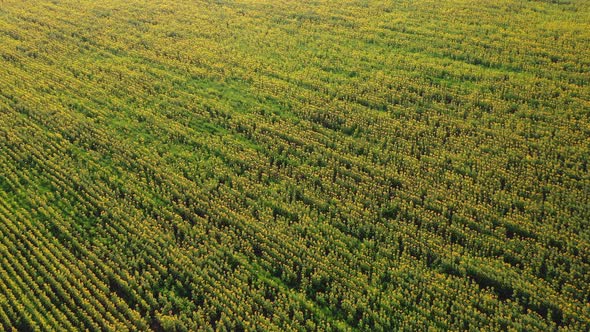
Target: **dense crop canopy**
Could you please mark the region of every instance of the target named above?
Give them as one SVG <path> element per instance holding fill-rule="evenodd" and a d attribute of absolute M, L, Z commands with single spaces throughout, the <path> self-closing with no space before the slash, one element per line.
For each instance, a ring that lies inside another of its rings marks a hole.
<path fill-rule="evenodd" d="M 254 330 L 508 330 L 590 330 L 590 2 L 585 0 L 534 1 L 518 0 L 278 0 L 194 1 L 103 0 L 0 0 L 0 330 Z"/>

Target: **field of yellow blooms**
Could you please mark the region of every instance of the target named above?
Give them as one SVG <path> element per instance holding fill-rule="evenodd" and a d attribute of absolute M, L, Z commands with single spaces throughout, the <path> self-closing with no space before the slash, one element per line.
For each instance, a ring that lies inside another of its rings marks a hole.
<path fill-rule="evenodd" d="M 0 330 L 37 331 L 215 331 L 409 331 L 446 330 L 589 331 L 590 317 L 590 0 L 174 0 L 0 0 Z"/>

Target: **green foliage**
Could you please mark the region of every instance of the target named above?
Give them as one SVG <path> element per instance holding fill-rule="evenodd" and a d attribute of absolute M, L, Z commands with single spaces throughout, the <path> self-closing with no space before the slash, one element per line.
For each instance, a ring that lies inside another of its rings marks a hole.
<path fill-rule="evenodd" d="M 237 1 L 0 0 L 0 330 L 208 331 L 293 330 L 345 331 L 448 330 L 590 330 L 590 176 L 588 170 L 590 126 L 590 6 L 588 1 L 445 0 Z"/>

